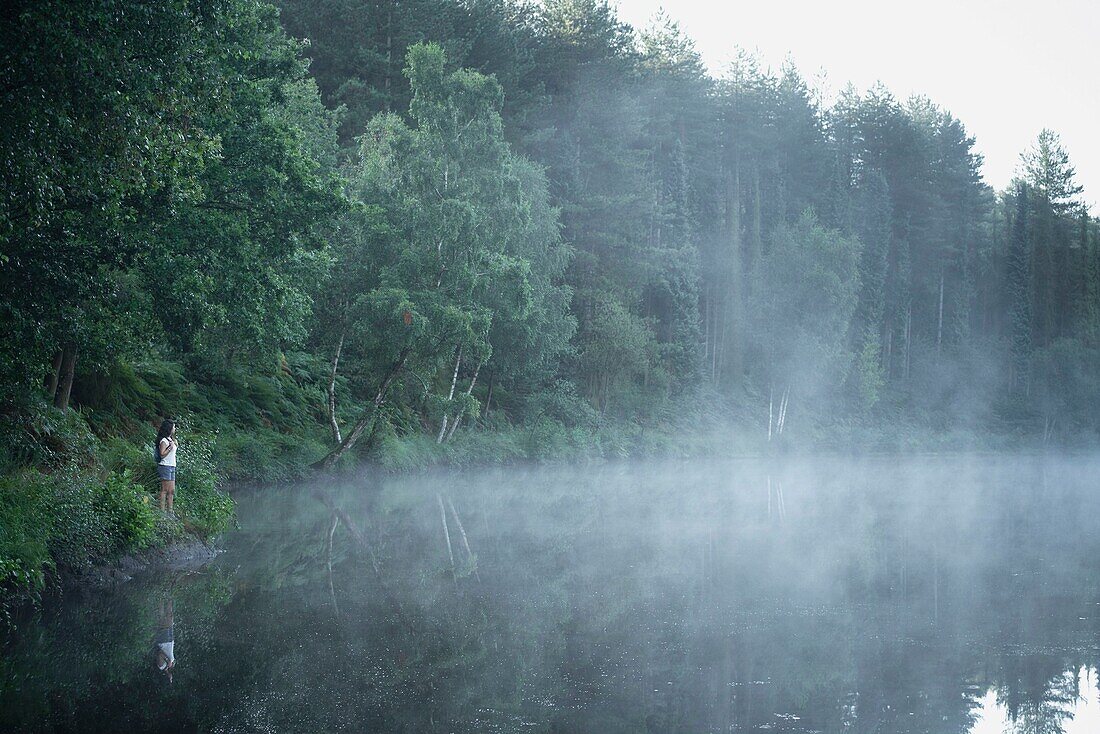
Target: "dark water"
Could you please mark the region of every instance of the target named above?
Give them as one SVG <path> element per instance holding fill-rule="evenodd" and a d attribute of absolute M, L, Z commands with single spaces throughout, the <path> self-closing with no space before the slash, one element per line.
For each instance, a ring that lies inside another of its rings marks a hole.
<path fill-rule="evenodd" d="M 112 591 L 74 593 L 19 626 L 4 644 L 0 675 L 0 729 L 17 731 L 420 732 L 1100 732 L 1097 668 L 1100 662 L 1100 460 L 973 457 L 963 459 L 787 460 L 480 471 L 375 479 L 328 487 L 325 503 L 307 485 L 251 489 L 237 494 L 241 528 L 224 538 L 225 552 L 202 570 L 145 575 Z M 153 641 L 169 624 L 175 635 L 171 681 Z M 452 546 L 445 543 L 441 504 Z"/>

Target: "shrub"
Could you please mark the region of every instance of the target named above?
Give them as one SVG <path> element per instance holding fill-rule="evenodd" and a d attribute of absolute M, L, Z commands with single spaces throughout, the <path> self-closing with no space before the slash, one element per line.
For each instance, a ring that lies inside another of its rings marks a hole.
<path fill-rule="evenodd" d="M 506 428 L 494 431 L 479 430 L 473 427 L 468 428 L 462 427 L 447 445 L 448 451 L 448 460 L 459 465 L 480 465 L 521 461 L 527 458 L 521 430 Z"/>
<path fill-rule="evenodd" d="M 108 529 L 103 517 L 96 511 L 96 504 L 102 485 L 100 480 L 93 474 L 72 466 L 67 466 L 51 475 L 52 494 L 50 510 L 53 516 L 50 538 L 50 553 L 57 566 L 74 569 L 86 568 L 91 561 L 107 558 L 111 550 L 108 540 Z"/>
<path fill-rule="evenodd" d="M 542 461 L 559 459 L 579 460 L 596 451 L 590 445 L 590 435 L 581 428 L 570 428 L 555 420 L 543 418 L 524 428 L 525 453 L 532 460 Z"/>
<path fill-rule="evenodd" d="M 113 552 L 122 552 L 147 548 L 153 539 L 157 521 L 157 515 L 150 493 L 137 483 L 129 469 L 118 472 L 112 472 L 101 486 L 95 504 L 95 509 L 102 517 Z"/>
<path fill-rule="evenodd" d="M 245 431 L 234 429 L 219 432 L 213 455 L 217 465 L 229 478 L 263 481 L 284 481 L 302 476 L 305 467 L 326 453 L 326 445 L 308 436 L 288 436 L 269 429 Z"/>
<path fill-rule="evenodd" d="M 178 470 L 174 509 L 185 525 L 205 538 L 211 537 L 227 528 L 233 516 L 233 504 L 228 494 L 217 489 L 223 478 L 214 457 L 215 447 L 218 443 L 216 434 L 192 431 L 189 419 L 181 418 L 177 429 L 181 443 L 178 458 Z M 150 497 L 150 508 L 155 510 L 160 483 L 152 457 L 152 440 L 147 445 L 137 446 L 119 440 L 108 443 L 104 463 L 112 472 L 125 474 Z M 178 535 L 178 528 L 166 527 L 160 528 L 151 542 L 155 545 L 169 541 Z"/>
<path fill-rule="evenodd" d="M 50 510 L 51 489 L 47 476 L 29 470 L 12 476 L 0 478 L 0 587 L 17 590 L 37 591 L 45 584 L 45 571 L 52 566 L 48 544 L 52 522 Z"/>
<path fill-rule="evenodd" d="M 71 410 L 63 412 L 55 409 L 39 395 L 31 395 L 23 405 L 7 406 L 9 411 L 0 416 L 0 469 L 15 469 L 25 466 L 54 467 L 66 464 L 93 465 L 100 444 L 79 410 Z"/>
<path fill-rule="evenodd" d="M 371 452 L 373 459 L 385 469 L 395 471 L 406 471 L 424 468 L 438 462 L 442 452 L 434 437 L 421 433 L 399 436 L 386 423 L 379 427 L 374 446 Z"/>
<path fill-rule="evenodd" d="M 108 471 L 119 473 L 128 472 L 132 481 L 149 493 L 155 495 L 159 490 L 160 482 L 152 454 L 153 435 L 150 431 L 149 441 L 139 446 L 121 439 L 113 439 L 107 443 L 103 455 L 103 464 Z"/>
<path fill-rule="evenodd" d="M 232 520 L 234 504 L 228 494 L 218 489 L 220 476 L 213 458 L 214 435 L 184 431 L 181 440 L 175 497 L 175 510 L 185 526 L 207 539 L 225 530 Z"/>

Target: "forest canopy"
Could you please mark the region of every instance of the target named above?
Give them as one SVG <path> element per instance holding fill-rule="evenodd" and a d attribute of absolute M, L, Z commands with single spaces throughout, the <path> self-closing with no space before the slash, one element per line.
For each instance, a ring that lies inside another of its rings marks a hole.
<path fill-rule="evenodd" d="M 35 399 L 98 416 L 92 427 L 136 425 L 179 410 L 288 435 L 311 431 L 322 465 L 390 438 L 417 435 L 444 445 L 462 432 L 534 427 L 560 435 L 595 435 L 610 425 L 688 431 L 701 415 L 769 437 L 779 409 L 806 438 L 900 425 L 1082 441 L 1096 437 L 1100 378 L 1100 234 L 1057 134 L 1047 129 L 1021 157 L 1018 179 L 1004 192 L 990 189 L 964 123 L 927 98 L 898 99 L 882 85 L 822 101 L 793 66 L 772 70 L 744 52 L 718 76 L 708 74 L 690 38 L 664 15 L 643 31 L 630 27 L 602 0 L 504 0 L 383 2 L 186 0 L 158 3 L 49 0 L 10 7 L 2 33 L 0 255 L 0 383 L 8 417 L 33 412 Z M 258 407 L 251 392 L 240 404 L 195 406 L 195 391 L 271 381 L 293 407 Z M 173 376 L 192 386 L 169 401 L 161 392 L 137 406 L 135 374 L 149 385 Z"/>

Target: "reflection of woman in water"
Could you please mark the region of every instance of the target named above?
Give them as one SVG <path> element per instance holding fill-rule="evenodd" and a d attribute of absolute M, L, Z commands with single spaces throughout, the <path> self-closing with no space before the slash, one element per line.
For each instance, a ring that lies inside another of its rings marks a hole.
<path fill-rule="evenodd" d="M 170 599 L 161 599 L 159 609 L 157 630 L 154 636 L 154 655 L 156 667 L 167 675 L 170 684 L 172 681 L 172 672 L 175 665 L 174 650 L 174 601 Z"/>

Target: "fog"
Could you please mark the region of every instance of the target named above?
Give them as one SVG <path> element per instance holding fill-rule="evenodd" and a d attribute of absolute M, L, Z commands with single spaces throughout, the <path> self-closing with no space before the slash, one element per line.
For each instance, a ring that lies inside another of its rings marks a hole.
<path fill-rule="evenodd" d="M 793 13 L 790 2 L 702 15 L 699 2 L 635 28 L 644 1 L 480 0 L 130 2 L 24 2 L 6 39 L 0 95 L 0 706 L 0 731 L 719 733 L 730 732 L 1075 733 L 1100 729 L 1100 492 L 1100 220 L 1091 208 L 1096 177 L 1094 12 L 1081 0 L 1011 9 L 848 2 Z"/>
<path fill-rule="evenodd" d="M 1095 97 L 1070 93 L 1073 88 L 1089 84 L 1100 69 L 1100 59 L 1088 52 L 1100 21 L 1095 5 L 1083 0 L 1056 0 L 1043 6 L 1018 0 L 960 3 L 935 0 L 917 5 L 893 4 L 887 7 L 865 0 L 846 0 L 825 5 L 803 1 L 780 3 L 737 5 L 688 0 L 669 4 L 654 0 L 621 0 L 616 4 L 623 19 L 644 29 L 663 6 L 694 39 L 710 70 L 719 75 L 739 44 L 759 52 L 774 70 L 790 60 L 813 77 L 822 94 L 837 94 L 849 81 L 864 90 L 881 81 L 901 96 L 926 95 L 942 102 L 967 122 L 984 157 L 983 173 L 990 184 L 1001 190 L 1018 172 L 1018 153 L 1054 118 L 1074 154 L 1082 160 L 1098 160 L 1100 151 L 1091 127 L 1098 111 Z M 1089 203 L 1095 207 L 1100 186 L 1095 170 L 1080 170 Z M 1026 104 L 1019 104 L 1019 89 L 1027 88 Z M 937 53 L 928 53 L 928 39 L 935 39 Z"/>
<path fill-rule="evenodd" d="M 436 473 L 238 490 L 240 528 L 225 539 L 225 551 L 210 566 L 153 574 L 111 591 L 83 591 L 42 612 L 42 633 L 17 641 L 5 655 L 0 725 L 16 730 L 50 730 L 124 722 L 166 730 L 241 731 L 417 731 L 682 732 L 755 731 L 956 732 L 1096 730 L 1100 596 L 1097 573 L 1095 458 L 1036 455 L 842 459 L 825 457 L 634 463 Z M 167 597 L 175 601 L 175 681 L 167 683 L 146 654 L 157 605 Z M 69 699 L 39 720 L 31 703 L 46 695 Z"/>

